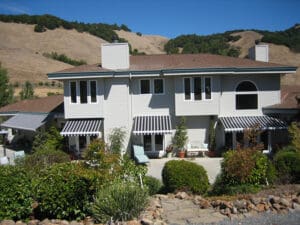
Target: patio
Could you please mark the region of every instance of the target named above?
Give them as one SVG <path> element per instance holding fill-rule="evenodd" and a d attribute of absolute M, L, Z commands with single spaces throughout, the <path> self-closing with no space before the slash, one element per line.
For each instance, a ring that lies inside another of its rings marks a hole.
<path fill-rule="evenodd" d="M 183 159 L 186 160 L 197 163 L 197 164 L 202 165 L 207 172 L 210 184 L 211 183 L 212 184 L 220 171 L 221 167 L 221 160 L 224 158 L 210 158 L 204 157 L 206 158 L 187 158 Z M 161 173 L 165 163 L 169 161 L 170 160 L 182 160 L 174 156 L 174 158 L 168 158 L 154 159 L 150 159 L 150 163 L 148 165 L 148 170 L 147 175 L 153 176 L 154 177 L 160 180 L 162 180 Z"/>

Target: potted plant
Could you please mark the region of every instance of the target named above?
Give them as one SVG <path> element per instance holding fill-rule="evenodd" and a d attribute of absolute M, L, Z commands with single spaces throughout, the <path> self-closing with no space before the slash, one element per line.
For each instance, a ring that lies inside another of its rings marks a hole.
<path fill-rule="evenodd" d="M 171 158 L 172 157 L 173 149 L 173 145 L 172 144 L 168 146 L 167 146 L 166 150 L 167 156 L 167 158 Z"/>
<path fill-rule="evenodd" d="M 188 139 L 187 132 L 187 130 L 185 124 L 186 121 L 184 117 L 181 117 L 179 124 L 176 127 L 176 131 L 173 140 L 174 145 L 175 145 L 178 151 L 178 155 L 180 158 L 184 158 L 185 154 L 185 150 L 184 148 Z"/>

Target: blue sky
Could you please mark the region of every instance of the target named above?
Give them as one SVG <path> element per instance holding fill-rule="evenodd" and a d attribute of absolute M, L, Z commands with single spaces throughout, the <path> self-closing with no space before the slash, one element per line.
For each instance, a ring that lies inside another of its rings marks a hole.
<path fill-rule="evenodd" d="M 125 24 L 135 32 L 140 32 L 144 34 L 157 34 L 172 38 L 182 34 L 196 34 L 203 35 L 222 32 L 235 29 L 258 29 L 275 31 L 287 29 L 296 23 L 300 23 L 300 0 L 208 0 L 206 1 L 198 0 L 114 0 L 0 0 L 0 14 L 18 14 L 22 13 L 31 14 L 51 14 L 70 21 L 77 21 L 89 23 L 96 22 Z"/>

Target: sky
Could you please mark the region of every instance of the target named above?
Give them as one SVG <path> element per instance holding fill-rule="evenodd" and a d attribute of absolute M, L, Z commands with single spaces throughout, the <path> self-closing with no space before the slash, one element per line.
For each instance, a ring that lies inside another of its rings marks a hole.
<path fill-rule="evenodd" d="M 0 14 L 28 14 L 32 15 L 51 14 L 69 21 L 75 21 L 89 23 L 93 23 L 126 24 L 133 32 L 140 32 L 143 34 L 156 34 L 172 38 L 184 34 L 192 34 L 205 35 L 239 29 L 255 29 L 275 31 L 284 30 L 300 22 L 300 0 L 204 0 L 99 0 L 0 0 Z"/>

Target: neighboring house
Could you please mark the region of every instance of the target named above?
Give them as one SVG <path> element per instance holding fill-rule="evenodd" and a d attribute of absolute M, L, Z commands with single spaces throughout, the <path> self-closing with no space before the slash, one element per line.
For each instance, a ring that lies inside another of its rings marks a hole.
<path fill-rule="evenodd" d="M 21 101 L 11 104 L 5 106 L 0 108 L 0 116 L 4 122 L 0 123 L 0 127 L 8 131 L 7 138 L 12 148 L 13 147 L 27 147 L 21 145 L 30 145 L 36 132 L 44 130 L 53 123 L 59 128 L 64 126 L 64 118 L 63 95 L 56 95 L 43 98 L 34 99 Z"/>
<path fill-rule="evenodd" d="M 280 98 L 280 77 L 287 73 L 295 73 L 297 67 L 284 66 L 276 64 L 245 59 L 206 54 L 149 55 L 135 56 L 129 56 L 129 49 L 127 44 L 122 43 L 102 44 L 102 63 L 95 65 L 85 65 L 53 73 L 48 74 L 48 79 L 64 81 L 64 103 L 66 124 L 61 134 L 69 137 L 69 145 L 78 150 L 85 147 L 93 138 L 102 137 L 107 141 L 109 135 L 114 127 L 125 127 L 127 131 L 127 150 L 134 144 L 139 144 L 143 145 L 147 154 L 151 156 L 162 156 L 166 147 L 171 143 L 177 123 L 182 116 L 186 117 L 186 124 L 188 131 L 188 147 L 202 148 L 208 144 L 210 129 L 214 129 L 216 134 L 216 146 L 218 150 L 227 146 L 231 148 L 236 146 L 236 141 L 243 141 L 243 130 L 259 123 L 261 129 L 269 132 L 265 133 L 262 138 L 266 143 L 266 148 L 270 149 L 275 143 L 270 141 L 274 135 L 278 141 L 276 132 L 286 128 L 285 124 L 280 120 L 266 116 L 263 111 L 265 107 L 281 103 Z"/>

